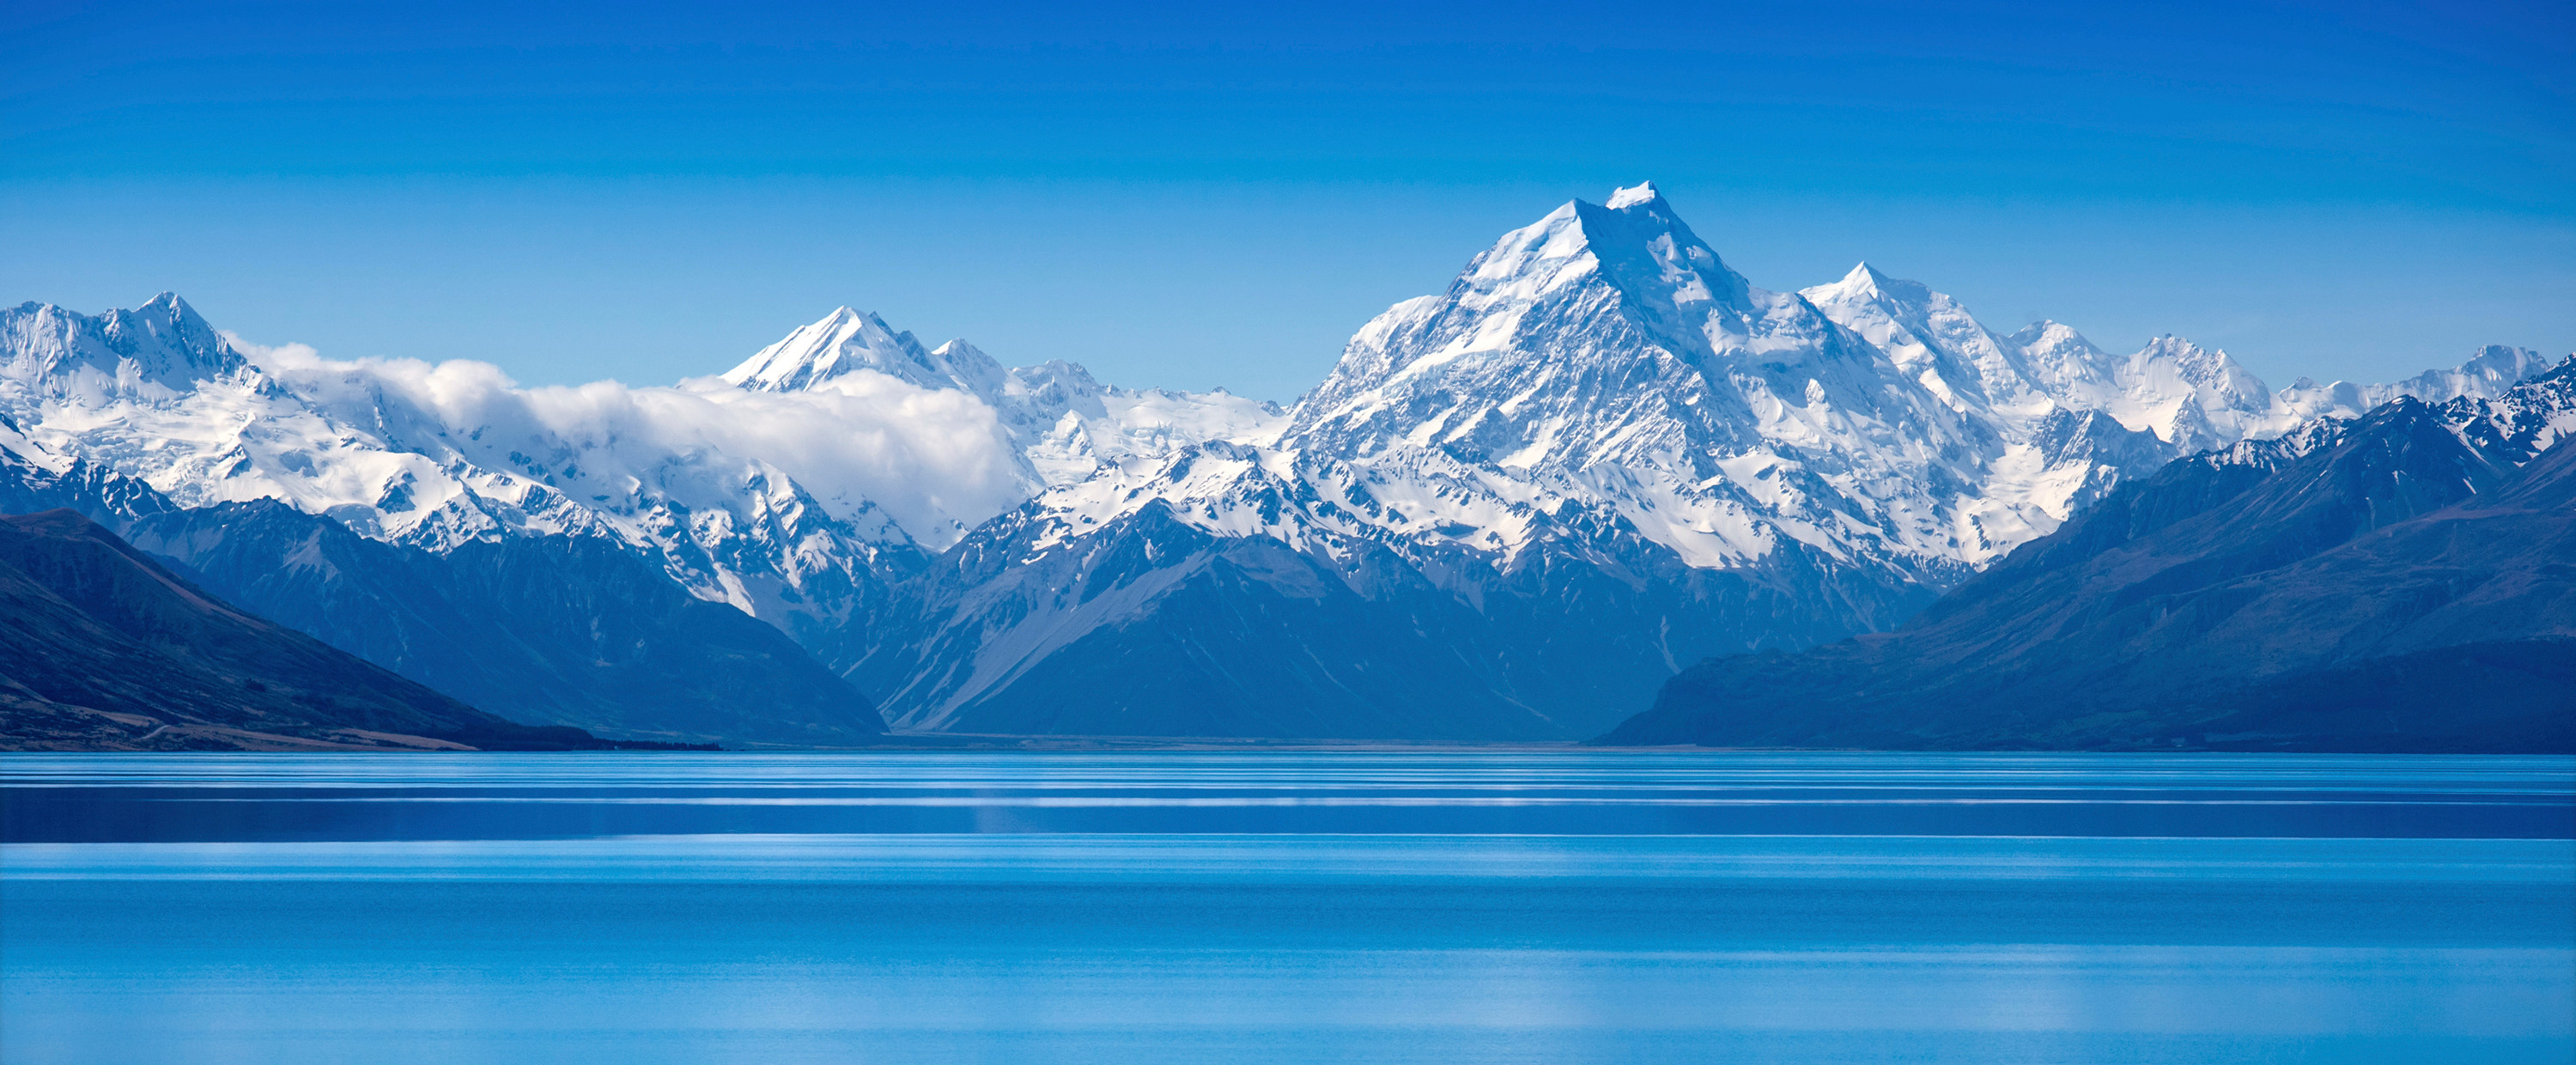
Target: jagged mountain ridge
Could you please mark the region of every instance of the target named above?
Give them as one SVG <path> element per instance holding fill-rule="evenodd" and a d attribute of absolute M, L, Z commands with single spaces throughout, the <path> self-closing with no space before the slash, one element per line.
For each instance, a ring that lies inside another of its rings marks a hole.
<path fill-rule="evenodd" d="M 2501 399 L 2517 384 L 2549 369 L 2549 362 L 2534 350 L 2490 344 L 2456 369 L 2431 370 L 2397 383 L 2363 385 L 2340 381 L 2322 385 L 2304 377 L 2280 393 L 2280 405 L 2286 412 L 2306 418 L 2325 417 L 2354 418 L 2403 396 L 2431 403 L 2441 403 L 2460 398 Z"/>
<path fill-rule="evenodd" d="M 331 363 L 276 350 L 257 364 L 167 293 L 139 310 L 92 318 L 33 303 L 0 314 L 13 359 L 0 385 L 0 412 L 42 453 L 79 459 L 139 479 L 188 507 L 273 498 L 385 542 L 440 553 L 511 538 L 556 536 L 609 542 L 646 559 L 697 597 L 727 602 L 791 630 L 836 628 L 862 616 L 886 576 L 917 565 L 921 550 L 875 502 L 847 491 L 822 499 L 767 460 L 740 456 L 687 432 L 683 415 L 717 414 L 737 390 L 636 392 L 611 388 L 516 392 L 487 365 Z M 743 411 L 741 421 L 756 433 L 773 412 Z M 848 397 L 808 397 L 822 414 Z M 650 428 L 673 421 L 682 429 L 656 435 Z M 29 450 L 30 463 L 56 461 Z"/>
<path fill-rule="evenodd" d="M 946 389 L 970 394 L 991 409 L 1025 464 L 1031 487 L 1078 483 L 1119 459 L 1167 457 L 1179 446 L 1212 440 L 1257 441 L 1273 438 L 1285 423 L 1285 413 L 1274 404 L 1236 397 L 1221 390 L 1200 394 L 1153 389 L 1131 390 L 1102 385 L 1083 367 L 1060 360 L 1009 369 L 961 338 L 927 349 L 909 332 L 896 332 L 877 315 L 840 307 L 820 321 L 798 329 L 720 376 L 720 380 L 746 390 L 776 393 L 810 392 L 862 372 L 886 376 L 926 389 Z"/>
<path fill-rule="evenodd" d="M 2159 337 L 2127 358 L 2112 357 L 2063 324 L 2043 320 L 2005 337 L 1991 332 L 1956 301 L 1917 282 L 1889 278 L 1864 262 L 1837 283 L 1800 290 L 1801 295 L 1834 319 L 1867 337 L 1955 409 L 1997 419 L 2027 435 L 2035 422 L 2055 415 L 2098 414 L 2185 452 L 2275 431 L 2295 421 L 2276 411 L 2268 388 L 2228 357 L 2171 336 Z"/>
<path fill-rule="evenodd" d="M 1800 646 L 1891 626 L 1943 589 L 2190 443 L 2239 439 L 2285 424 L 2268 389 L 2225 356 L 2167 337 L 2119 360 L 2053 323 L 1997 338 L 1940 295 L 1860 269 L 1833 293 L 1777 294 L 1750 285 L 1696 238 L 1649 186 L 1570 204 L 1477 256 L 1446 295 L 1403 302 L 1358 333 L 1333 375 L 1301 401 L 1275 443 L 1215 442 L 1055 488 L 971 535 L 912 587 L 900 615 L 922 623 L 858 652 L 853 676 L 884 697 L 899 728 L 973 731 L 1120 732 L 1163 684 L 1207 706 L 1209 724 L 1288 701 L 1377 716 L 1379 735 L 1397 733 L 1404 699 L 1382 674 L 1469 648 L 1480 683 L 1450 689 L 1476 720 L 1524 723 L 1532 713 L 1563 734 L 1606 724 L 1652 689 L 1642 680 L 1719 650 Z M 1345 676 L 1307 679 L 1289 695 L 1249 666 L 1265 654 L 1256 633 L 1306 614 L 1305 630 L 1373 632 Z M 1421 587 L 1460 616 L 1386 616 L 1355 606 Z M 1113 691 L 1066 694 L 1070 676 Z M 1247 552 L 1285 561 L 1244 567 Z M 1206 538 L 1186 548 L 1175 524 Z"/>
<path fill-rule="evenodd" d="M 834 746 L 879 742 L 883 721 L 871 703 L 778 630 L 728 606 L 689 595 L 648 559 L 604 538 L 526 535 L 465 542 L 443 552 L 365 537 L 340 522 L 269 499 L 184 508 L 145 483 L 82 460 L 49 455 L 0 419 L 0 513 L 66 509 L 98 522 L 188 580 L 275 622 L 439 692 L 520 721 L 575 726 L 625 741 Z"/>
<path fill-rule="evenodd" d="M 1391 671 L 1437 639 L 1472 652 L 1493 721 L 1528 713 L 1569 735 L 1608 705 L 1652 689 L 1611 673 L 1664 674 L 1717 649 L 1808 644 L 1887 626 L 2120 483 L 2192 447 L 2278 433 L 2304 416 L 2226 357 L 2169 337 L 2117 358 L 2053 322 L 1998 336 L 1940 293 L 1869 270 L 1797 294 L 1765 292 L 1728 269 L 1648 185 L 1569 205 L 1480 254 L 1447 294 L 1401 303 L 1360 331 L 1332 376 L 1291 411 L 1232 396 L 1110 389 L 1067 362 L 1007 370 L 963 340 L 933 348 L 845 307 L 719 376 L 667 388 L 518 389 L 481 364 L 335 363 L 285 349 L 242 353 L 171 296 L 113 325 L 33 303 L 1 314 L 13 357 L 0 405 L 35 441 L 168 488 L 183 506 L 275 497 L 375 539 L 440 551 L 525 537 L 595 540 L 647 559 L 676 584 L 775 624 L 884 699 L 907 728 L 973 728 L 972 707 L 1049 670 L 1145 685 L 1152 677 L 1045 659 L 1111 643 L 1156 608 L 1133 590 L 1226 579 L 1287 633 L 1328 622 L 1289 618 L 1295 568 L 1357 596 L 1434 596 L 1444 602 L 1362 610 Z M 1176 523 L 1208 542 L 1184 564 L 1068 571 L 1043 582 L 1010 573 L 1131 554 L 1095 549 L 1121 536 L 1168 546 Z M 1241 580 L 1192 567 L 1229 558 L 1293 559 Z M 2533 358 L 2463 368 L 2488 388 Z M 1308 695 L 1384 707 L 1343 680 Z M 1107 611 L 1088 589 L 1117 589 L 1137 611 Z"/>
<path fill-rule="evenodd" d="M 2323 749 L 2328 750 L 2570 750 L 2576 735 L 2576 446 L 2576 357 L 2489 400 L 2470 395 L 2431 405 L 2403 395 L 2355 420 L 2322 418 L 2281 437 L 2193 455 L 2123 489 L 2058 532 L 2023 548 L 1896 631 L 1797 653 L 1715 658 L 1675 677 L 1652 708 L 1609 734 L 1603 742 L 1776 746 Z"/>

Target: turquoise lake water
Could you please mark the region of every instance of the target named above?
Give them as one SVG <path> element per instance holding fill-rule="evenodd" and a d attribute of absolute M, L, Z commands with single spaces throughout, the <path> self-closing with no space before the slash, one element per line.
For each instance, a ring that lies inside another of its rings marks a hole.
<path fill-rule="evenodd" d="M 2576 1059 L 2576 758 L 1526 753 L 1525 754 L 25 755 L 0 756 L 0 1058 L 10 1062 L 1548 1062 L 2565 1062 Z"/>

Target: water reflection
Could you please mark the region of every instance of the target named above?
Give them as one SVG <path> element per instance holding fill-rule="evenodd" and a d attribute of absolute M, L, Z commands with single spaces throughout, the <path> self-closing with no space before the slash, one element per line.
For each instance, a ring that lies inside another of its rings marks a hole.
<path fill-rule="evenodd" d="M 0 1058 L 13 1061 L 1179 1062 L 1184 1061 L 2554 1061 L 2576 1057 L 2576 760 L 2495 758 L 1194 754 L 1190 755 L 8 757 L 0 767 Z"/>
<path fill-rule="evenodd" d="M 573 838 L 636 834 L 985 832 L 1687 834 L 2561 838 L 2576 836 L 2576 772 L 2568 759 L 2268 756 L 1651 755 L 1561 754 L 752 755 L 284 756 L 21 756 L 0 760 L 0 840 L 23 842 Z"/>

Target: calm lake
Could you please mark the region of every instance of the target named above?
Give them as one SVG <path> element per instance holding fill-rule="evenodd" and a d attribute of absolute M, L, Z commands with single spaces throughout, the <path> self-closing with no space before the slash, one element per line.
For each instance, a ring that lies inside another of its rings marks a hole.
<path fill-rule="evenodd" d="M 993 1062 L 2565 1062 L 2576 1058 L 2576 759 L 2504 757 L 1229 753 L 1136 754 L 12 755 L 0 757 L 0 1052 L 7 1062 Z"/>

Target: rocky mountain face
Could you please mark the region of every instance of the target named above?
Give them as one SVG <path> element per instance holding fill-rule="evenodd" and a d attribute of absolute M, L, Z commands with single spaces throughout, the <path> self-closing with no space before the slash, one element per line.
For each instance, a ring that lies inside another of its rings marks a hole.
<path fill-rule="evenodd" d="M 575 619 L 663 587 L 769 625 L 873 698 L 900 731 L 1348 737 L 1578 737 L 1612 726 L 1680 668 L 1709 654 L 1811 645 L 1893 627 L 1998 559 L 2182 453 L 2276 437 L 2311 418 L 2396 396 L 2494 396 L 2539 365 L 2528 351 L 2491 348 L 2467 366 L 2388 386 L 2300 385 L 2276 395 L 2225 355 L 2169 336 L 2117 357 L 2055 322 L 1996 334 L 1947 296 L 1868 268 L 1797 294 L 1759 289 L 1727 266 L 1650 185 L 1562 207 L 1476 256 L 1445 293 L 1400 303 L 1361 329 L 1330 376 L 1289 410 L 1235 396 L 1111 388 L 1063 361 L 1009 369 L 962 339 L 934 347 L 845 307 L 716 376 L 663 387 L 518 388 L 487 364 L 325 360 L 304 349 L 245 347 L 217 334 L 174 297 L 93 318 L 36 303 L 1 312 L 0 443 L 21 482 L 89 493 L 74 504 L 192 566 L 261 500 L 276 542 L 239 555 L 284 563 L 306 539 L 389 556 L 455 610 L 529 613 L 507 656 L 438 622 L 384 623 L 386 592 L 299 610 L 347 576 L 278 577 L 237 561 L 204 576 L 357 653 L 483 700 L 511 690 L 544 719 L 699 736 L 753 725 L 718 711 L 716 685 L 693 690 L 696 719 L 636 702 L 717 660 L 778 664 L 659 607 L 661 643 L 584 630 Z M 821 742 L 849 719 L 763 694 L 779 742 Z M 584 677 L 591 653 L 661 680 L 629 690 Z M 541 573 L 547 593 L 511 597 L 500 574 Z M 801 664 L 761 673 L 818 699 Z M 288 536 L 295 515 L 349 534 Z M 143 529 L 146 492 L 178 516 Z"/>
<path fill-rule="evenodd" d="M 251 750 L 380 749 L 586 749 L 612 746 L 575 728 L 525 726 L 482 711 L 239 609 L 161 566 L 104 528 L 67 509 L 22 516 L 0 516 L 0 749 Z"/>
<path fill-rule="evenodd" d="M 2191 456 L 2136 482 L 1954 591 L 1902 629 L 1807 651 L 1715 658 L 1675 677 L 1652 708 L 1603 738 L 1608 743 L 1906 747 L 2408 750 L 2576 750 L 2576 446 L 2576 359 L 2489 399 L 2466 395 L 2433 405 L 2403 395 L 2357 420 L 2321 419 L 2285 436 Z"/>
<path fill-rule="evenodd" d="M 430 688 L 516 720 L 590 729 L 621 740 L 690 743 L 837 745 L 874 742 L 884 729 L 872 704 L 777 630 L 725 605 L 691 596 L 646 558 L 605 539 L 546 534 L 464 541 L 443 552 L 364 537 L 337 521 L 266 498 L 194 508 L 179 506 L 143 482 L 73 459 L 49 468 L 28 458 L 52 458 L 1 426 L 0 453 L 0 513 L 67 508 L 106 523 L 166 567 L 222 599 Z"/>

